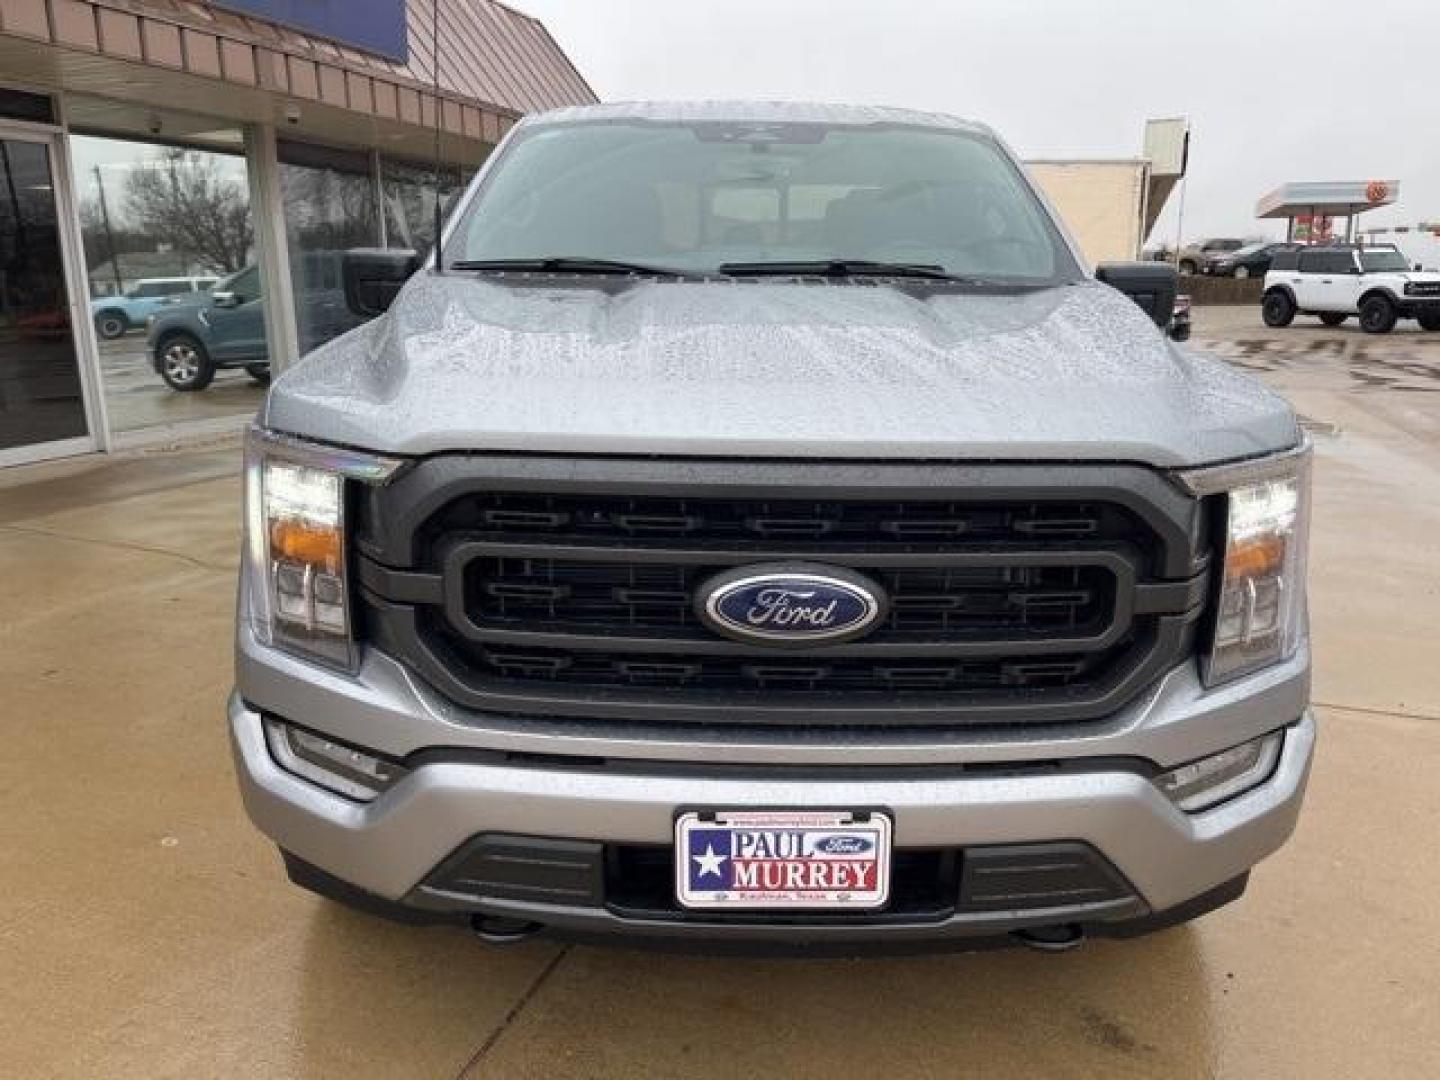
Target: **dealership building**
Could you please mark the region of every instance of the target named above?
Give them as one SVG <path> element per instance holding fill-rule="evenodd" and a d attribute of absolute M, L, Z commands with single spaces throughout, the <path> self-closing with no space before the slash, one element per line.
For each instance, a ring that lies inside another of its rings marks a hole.
<path fill-rule="evenodd" d="M 452 193 L 523 113 L 596 100 L 593 92 L 540 22 L 492 0 L 165 0 L 4 0 L 0 5 L 0 466 L 238 428 L 256 410 L 271 357 L 283 363 L 348 327 L 337 315 L 338 251 L 357 246 L 424 247 L 432 238 L 434 187 Z M 246 361 L 219 372 L 204 393 L 178 393 L 160 380 L 145 334 L 152 317 L 188 319 L 187 291 L 214 284 L 226 307 L 186 331 L 206 349 Z"/>

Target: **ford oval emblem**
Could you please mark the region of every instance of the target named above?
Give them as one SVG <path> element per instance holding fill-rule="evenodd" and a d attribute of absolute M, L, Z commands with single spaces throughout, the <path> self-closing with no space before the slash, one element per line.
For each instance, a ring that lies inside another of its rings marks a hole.
<path fill-rule="evenodd" d="M 699 617 L 716 631 L 741 641 L 798 646 L 818 642 L 832 643 L 856 637 L 871 629 L 887 612 L 887 599 L 879 584 L 849 570 L 809 564 L 748 566 L 721 574 L 706 581 L 697 592 L 695 604 Z"/>
<path fill-rule="evenodd" d="M 866 837 L 855 835 L 838 834 L 827 836 L 818 841 L 815 849 L 818 853 L 828 855 L 853 855 L 867 853 L 872 849 L 874 845 L 872 840 Z"/>

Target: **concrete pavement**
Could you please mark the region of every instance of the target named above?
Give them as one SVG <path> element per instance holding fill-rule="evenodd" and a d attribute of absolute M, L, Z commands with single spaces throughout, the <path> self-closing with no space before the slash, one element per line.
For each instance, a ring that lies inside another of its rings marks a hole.
<path fill-rule="evenodd" d="M 0 713 L 7 741 L 0 781 L 0 1074 L 31 1077 L 375 1076 L 566 1077 L 1430 1077 L 1440 1072 L 1440 925 L 1434 917 L 1440 875 L 1432 829 L 1440 814 L 1440 665 L 1433 656 L 1440 631 L 1440 399 L 1423 386 L 1440 367 L 1440 345 L 1411 334 L 1380 341 L 1346 331 L 1264 331 L 1253 309 L 1197 311 L 1197 346 L 1210 344 L 1286 389 L 1319 432 L 1312 595 L 1322 736 L 1306 811 L 1291 845 L 1258 869 L 1244 900 L 1193 925 L 1132 942 L 1095 942 L 1062 957 L 1015 952 L 887 960 L 803 962 L 682 958 L 535 943 L 501 951 L 483 947 L 458 930 L 396 927 L 319 901 L 286 885 L 274 852 L 246 822 L 232 781 L 223 725 L 238 535 L 236 453 L 229 446 L 0 474 Z M 1396 354 L 1405 349 L 1418 390 L 1355 374 Z"/>

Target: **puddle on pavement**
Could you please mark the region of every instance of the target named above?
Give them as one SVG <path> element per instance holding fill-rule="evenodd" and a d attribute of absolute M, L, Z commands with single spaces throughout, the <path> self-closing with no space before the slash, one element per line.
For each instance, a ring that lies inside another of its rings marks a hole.
<path fill-rule="evenodd" d="M 1295 340 L 1252 339 L 1196 340 L 1195 347 L 1246 371 L 1264 373 L 1313 370 L 1317 365 L 1343 369 L 1356 389 L 1421 393 L 1440 392 L 1440 343 L 1385 340 L 1308 339 L 1299 338 Z"/>

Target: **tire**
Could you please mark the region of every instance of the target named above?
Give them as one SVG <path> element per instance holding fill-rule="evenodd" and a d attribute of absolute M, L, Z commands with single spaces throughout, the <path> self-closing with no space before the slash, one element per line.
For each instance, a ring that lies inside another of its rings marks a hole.
<path fill-rule="evenodd" d="M 1417 317 L 1419 324 L 1423 330 L 1430 332 L 1440 331 L 1440 311 L 1426 311 L 1420 313 Z"/>
<path fill-rule="evenodd" d="M 1262 302 L 1262 318 L 1266 325 L 1273 328 L 1284 328 L 1291 324 L 1296 314 L 1296 306 L 1287 292 L 1275 291 L 1266 295 Z"/>
<path fill-rule="evenodd" d="M 1242 265 L 1234 267 L 1233 278 L 1240 280 L 1248 279 L 1251 275 L 1251 270 L 1247 267 Z"/>
<path fill-rule="evenodd" d="M 215 375 L 216 369 L 203 344 L 190 333 L 175 333 L 165 337 L 156 346 L 155 358 L 156 366 L 163 380 L 174 390 L 182 392 L 200 391 L 209 386 Z"/>
<path fill-rule="evenodd" d="M 1320 321 L 1327 327 L 1335 328 L 1344 324 L 1350 316 L 1346 313 L 1334 312 L 1328 312 L 1319 314 Z"/>
<path fill-rule="evenodd" d="M 102 340 L 113 340 L 122 337 L 130 329 L 128 319 L 122 311 L 106 309 L 96 314 L 95 323 L 97 333 Z"/>
<path fill-rule="evenodd" d="M 1370 297 L 1363 302 L 1360 309 L 1360 326 L 1366 333 L 1381 334 L 1389 333 L 1394 327 L 1398 318 L 1398 313 L 1394 304 L 1386 297 L 1377 295 Z"/>
<path fill-rule="evenodd" d="M 1180 275 L 1192 276 L 1197 273 L 1198 269 L 1197 263 L 1189 259 L 1181 259 L 1178 265 Z"/>
<path fill-rule="evenodd" d="M 268 363 L 245 364 L 245 370 L 247 374 L 253 381 L 261 386 L 268 386 L 271 381 L 271 371 Z"/>

